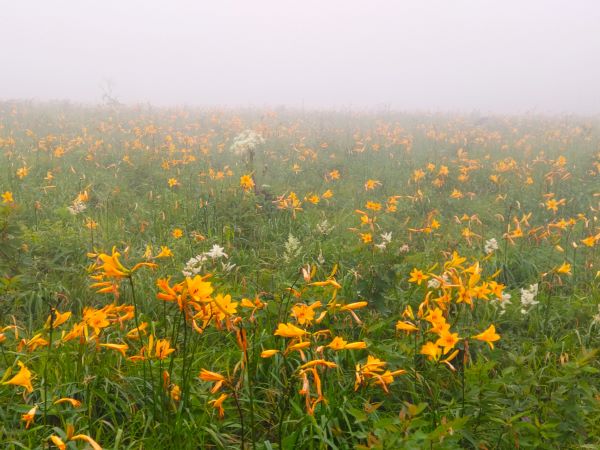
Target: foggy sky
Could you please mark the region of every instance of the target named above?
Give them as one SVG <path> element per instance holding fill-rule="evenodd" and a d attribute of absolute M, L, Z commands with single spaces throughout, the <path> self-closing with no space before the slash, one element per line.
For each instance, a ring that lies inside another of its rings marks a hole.
<path fill-rule="evenodd" d="M 199 0 L 195 1 L 109 0 L 95 1 L 77 0 L 0 0 L 0 99 L 33 98 L 41 100 L 58 99 L 100 103 L 105 79 L 114 82 L 114 94 L 124 103 L 150 102 L 157 105 L 293 106 L 337 108 L 380 108 L 384 106 L 402 110 L 564 113 L 600 114 L 600 1 L 506 0 L 384 0 Z"/>

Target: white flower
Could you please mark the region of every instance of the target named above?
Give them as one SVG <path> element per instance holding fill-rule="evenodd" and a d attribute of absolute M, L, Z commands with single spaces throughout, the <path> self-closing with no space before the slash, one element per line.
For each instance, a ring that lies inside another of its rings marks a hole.
<path fill-rule="evenodd" d="M 191 277 L 197 275 L 202 271 L 204 263 L 206 262 L 207 258 L 204 253 L 191 258 L 186 264 L 183 270 L 182 269 L 182 274 L 187 277 Z"/>
<path fill-rule="evenodd" d="M 484 250 L 486 254 L 490 254 L 499 248 L 497 240 L 495 238 L 491 238 L 485 242 L 484 249 Z"/>
<path fill-rule="evenodd" d="M 288 239 L 284 245 L 285 249 L 284 254 L 284 258 L 285 262 L 291 262 L 289 261 L 299 255 L 301 248 L 300 241 L 290 233 Z"/>
<path fill-rule="evenodd" d="M 538 283 L 530 285 L 529 289 L 520 289 L 521 297 L 521 305 L 522 307 L 521 311 L 523 314 L 527 314 L 531 308 L 539 303 L 539 302 L 535 299 L 538 293 Z"/>
<path fill-rule="evenodd" d="M 234 264 L 227 262 L 221 262 L 222 271 L 225 272 L 229 272 L 233 270 L 236 266 L 236 264 Z"/>
<path fill-rule="evenodd" d="M 72 215 L 76 215 L 84 211 L 87 207 L 87 205 L 83 202 L 79 200 L 75 200 L 72 204 L 72 205 L 67 207 L 67 208 Z"/>
<path fill-rule="evenodd" d="M 428 288 L 435 289 L 439 288 L 441 284 L 439 280 L 435 278 L 432 278 L 428 280 L 427 285 Z"/>
<path fill-rule="evenodd" d="M 323 265 L 325 263 L 325 259 L 322 253 L 322 250 L 320 250 L 317 258 L 317 262 L 321 265 Z"/>
<path fill-rule="evenodd" d="M 393 233 L 389 232 L 387 233 L 383 233 L 380 235 L 382 239 L 382 243 L 376 244 L 374 245 L 381 250 L 384 250 L 391 241 L 392 239 L 392 234 Z"/>
<path fill-rule="evenodd" d="M 316 227 L 318 232 L 324 235 L 328 234 L 332 231 L 334 227 L 330 225 L 326 218 L 324 220 L 319 223 L 318 223 Z"/>
<path fill-rule="evenodd" d="M 400 253 L 405 253 L 409 252 L 410 248 L 409 248 L 408 244 L 404 244 L 399 248 Z"/>
<path fill-rule="evenodd" d="M 234 138 L 234 141 L 230 148 L 231 151 L 238 156 L 254 150 L 257 146 L 265 142 L 264 138 L 259 134 L 253 130 L 248 129 L 243 131 Z"/>
<path fill-rule="evenodd" d="M 598 314 L 594 315 L 592 319 L 592 323 L 596 325 L 600 325 L 600 304 L 598 304 Z"/>
<path fill-rule="evenodd" d="M 211 249 L 210 251 L 204 253 L 204 255 L 213 259 L 224 258 L 228 258 L 228 255 L 224 252 L 224 248 L 218 245 L 219 244 L 214 244 Z"/>
<path fill-rule="evenodd" d="M 205 264 L 209 259 L 216 260 L 222 258 L 228 258 L 228 255 L 224 251 L 225 248 L 215 243 L 210 250 L 191 258 L 186 264 L 182 271 L 182 274 L 187 277 L 191 277 L 200 273 L 203 269 Z M 235 266 L 235 264 L 225 263 L 221 262 L 223 271 L 227 272 L 232 270 Z"/>
<path fill-rule="evenodd" d="M 534 293 L 534 296 L 537 296 L 538 292 L 538 283 L 534 283 L 536 284 L 530 285 L 530 291 Z"/>
<path fill-rule="evenodd" d="M 512 302 L 510 301 L 512 297 L 510 293 L 502 293 L 502 297 L 494 299 L 493 302 L 494 306 L 499 307 L 501 311 L 500 312 L 499 314 L 501 315 L 505 314 L 507 306 L 512 304 Z"/>

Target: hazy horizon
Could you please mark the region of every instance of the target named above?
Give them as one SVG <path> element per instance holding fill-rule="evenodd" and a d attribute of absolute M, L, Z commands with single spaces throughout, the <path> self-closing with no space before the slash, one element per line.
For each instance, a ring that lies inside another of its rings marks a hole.
<path fill-rule="evenodd" d="M 112 83 L 112 95 L 125 104 L 149 103 L 158 106 L 287 107 L 314 109 L 381 109 L 454 112 L 565 114 L 600 114 L 600 2 L 591 1 L 439 1 L 308 1 L 300 2 L 265 0 L 246 2 L 229 0 L 211 3 L 184 1 L 163 2 L 151 1 L 24 1 L 2 4 L 2 30 L 4 70 L 0 71 L 0 99 L 69 100 L 75 102 L 100 103 L 107 82 Z"/>

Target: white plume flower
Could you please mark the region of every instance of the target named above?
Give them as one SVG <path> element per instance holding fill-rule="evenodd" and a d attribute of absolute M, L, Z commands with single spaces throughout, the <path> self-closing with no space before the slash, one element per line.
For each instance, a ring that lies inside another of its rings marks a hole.
<path fill-rule="evenodd" d="M 495 238 L 491 238 L 485 242 L 484 249 L 484 250 L 486 254 L 490 254 L 499 248 L 497 240 Z"/>
<path fill-rule="evenodd" d="M 540 302 L 535 299 L 538 293 L 538 283 L 532 285 L 527 289 L 520 289 L 521 297 L 521 307 L 522 305 L 521 314 L 528 314 L 531 309 Z"/>
<path fill-rule="evenodd" d="M 87 205 L 83 202 L 77 199 L 73 201 L 72 205 L 67 207 L 67 208 L 72 215 L 77 215 L 84 211 L 87 207 Z"/>
<path fill-rule="evenodd" d="M 241 156 L 251 151 L 255 150 L 257 146 L 265 142 L 264 138 L 258 133 L 251 129 L 247 129 L 238 134 L 234 139 L 230 149 L 235 155 Z"/>
<path fill-rule="evenodd" d="M 430 278 L 427 283 L 427 287 L 431 289 L 436 289 L 440 287 L 441 285 L 440 281 L 439 280 L 435 278 Z"/>
<path fill-rule="evenodd" d="M 284 253 L 284 258 L 285 262 L 290 262 L 294 258 L 299 255 L 301 249 L 301 245 L 299 240 L 290 233 L 288 239 L 284 245 L 285 250 Z"/>
<path fill-rule="evenodd" d="M 327 219 L 322 220 L 324 221 L 319 222 L 316 226 L 318 232 L 324 235 L 327 235 L 333 230 L 334 226 L 331 226 L 327 220 Z"/>
<path fill-rule="evenodd" d="M 203 271 L 205 265 L 209 259 L 214 261 L 223 258 L 227 259 L 228 255 L 224 252 L 224 248 L 217 244 L 214 244 L 210 250 L 193 257 L 187 262 L 182 271 L 182 274 L 187 277 L 191 277 L 196 275 Z M 236 265 L 229 263 L 225 264 L 221 261 L 221 265 L 224 272 L 231 271 Z"/>

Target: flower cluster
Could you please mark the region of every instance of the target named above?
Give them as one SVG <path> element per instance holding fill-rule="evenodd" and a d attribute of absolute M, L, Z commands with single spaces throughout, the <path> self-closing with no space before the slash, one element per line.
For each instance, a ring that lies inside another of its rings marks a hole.
<path fill-rule="evenodd" d="M 257 147 L 265 142 L 265 140 L 260 134 L 253 130 L 247 129 L 238 134 L 234 139 L 233 143 L 231 144 L 230 149 L 235 155 L 241 156 L 245 156 L 249 152 L 254 151 Z"/>

